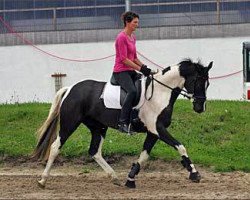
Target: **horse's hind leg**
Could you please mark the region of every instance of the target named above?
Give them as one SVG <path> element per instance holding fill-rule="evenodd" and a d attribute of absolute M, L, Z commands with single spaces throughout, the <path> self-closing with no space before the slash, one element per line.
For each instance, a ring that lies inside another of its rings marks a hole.
<path fill-rule="evenodd" d="M 38 185 L 42 188 L 44 188 L 47 180 L 49 176 L 51 168 L 56 157 L 58 156 L 60 147 L 61 147 L 61 143 L 60 138 L 58 135 L 56 139 L 51 145 L 49 157 L 45 168 L 42 174 L 42 178 L 39 182 L 38 180 Z"/>
<path fill-rule="evenodd" d="M 111 178 L 111 180 L 114 184 L 119 185 L 120 185 L 119 181 L 115 172 L 110 165 L 106 162 L 102 156 L 102 146 L 106 135 L 107 127 L 106 127 L 98 122 L 94 121 L 87 121 L 89 122 L 85 123 L 88 128 L 90 129 L 92 136 L 89 152 L 90 155 L 102 168 Z"/>
<path fill-rule="evenodd" d="M 60 151 L 60 150 L 68 138 L 76 129 L 79 125 L 81 123 L 72 119 L 70 120 L 67 116 L 67 123 L 64 118 L 65 117 L 62 117 L 60 123 L 60 130 L 58 135 L 56 139 L 52 144 L 50 148 L 50 152 L 46 166 L 42 174 L 42 178 L 39 182 L 38 180 L 38 185 L 42 188 L 44 188 L 47 180 L 50 174 L 51 169 L 54 162 Z"/>

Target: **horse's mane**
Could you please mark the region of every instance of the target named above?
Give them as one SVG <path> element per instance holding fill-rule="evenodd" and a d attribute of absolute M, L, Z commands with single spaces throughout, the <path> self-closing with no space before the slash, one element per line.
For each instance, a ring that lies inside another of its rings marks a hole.
<path fill-rule="evenodd" d="M 179 64 L 180 65 L 193 65 L 200 68 L 204 68 L 204 66 L 199 59 L 197 63 L 196 61 L 196 63 L 191 60 L 193 59 L 187 58 L 183 59 Z"/>
<path fill-rule="evenodd" d="M 183 60 L 179 63 L 180 69 L 180 73 L 184 76 L 192 74 L 196 71 L 198 70 L 199 71 L 205 67 L 202 65 L 200 60 L 197 62 L 196 63 L 194 62 L 189 58 Z"/>
<path fill-rule="evenodd" d="M 191 72 L 190 69 L 193 68 L 192 72 L 194 69 L 195 71 L 201 69 L 205 68 L 204 67 L 204 66 L 199 59 L 198 62 L 193 62 L 192 59 L 188 58 L 186 58 L 184 59 L 180 62 L 179 61 L 178 65 L 181 66 L 182 72 L 184 74 L 188 74 Z M 163 69 L 160 73 L 162 75 L 163 75 L 172 68 L 169 67 L 167 67 Z"/>
<path fill-rule="evenodd" d="M 189 65 L 195 63 L 191 60 L 193 59 L 187 58 L 183 59 L 179 64 L 180 65 L 184 65 L 188 64 Z"/>

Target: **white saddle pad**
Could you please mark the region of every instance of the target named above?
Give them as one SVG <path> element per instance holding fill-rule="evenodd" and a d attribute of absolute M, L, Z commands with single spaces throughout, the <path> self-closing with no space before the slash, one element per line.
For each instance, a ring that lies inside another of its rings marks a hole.
<path fill-rule="evenodd" d="M 104 90 L 100 98 L 101 98 L 105 101 L 104 102 L 105 107 L 113 109 L 121 109 L 122 107 L 120 104 L 120 99 L 121 87 L 119 86 L 115 86 L 110 84 L 112 83 L 108 82 L 107 82 L 104 88 Z M 134 108 L 138 109 L 139 108 L 142 106 L 145 100 L 145 84 L 146 78 L 142 78 L 141 81 L 141 93 L 139 103 Z"/>

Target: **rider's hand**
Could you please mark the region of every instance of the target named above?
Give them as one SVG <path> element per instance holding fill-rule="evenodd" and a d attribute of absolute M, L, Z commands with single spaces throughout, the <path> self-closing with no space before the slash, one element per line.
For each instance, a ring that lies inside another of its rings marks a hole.
<path fill-rule="evenodd" d="M 149 68 L 147 68 L 147 66 L 143 64 L 141 67 L 140 71 L 144 76 L 148 77 L 151 73 L 151 69 Z"/>

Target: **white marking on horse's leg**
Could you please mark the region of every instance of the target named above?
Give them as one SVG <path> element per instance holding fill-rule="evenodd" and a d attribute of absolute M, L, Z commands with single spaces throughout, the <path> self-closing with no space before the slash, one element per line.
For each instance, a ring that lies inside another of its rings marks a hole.
<path fill-rule="evenodd" d="M 176 146 L 176 147 L 178 151 L 181 156 L 184 156 L 188 158 L 188 155 L 186 149 L 183 145 L 180 145 Z M 198 171 L 196 170 L 194 165 L 192 164 L 190 164 L 190 166 L 192 169 L 192 173 L 194 173 Z"/>
<path fill-rule="evenodd" d="M 185 156 L 188 157 L 186 149 L 183 145 L 180 145 L 176 146 L 176 147 L 178 151 L 181 156 Z"/>
<path fill-rule="evenodd" d="M 146 150 L 142 151 L 138 160 L 138 162 L 141 166 L 142 164 L 142 163 L 148 160 L 149 156 Z"/>
<path fill-rule="evenodd" d="M 111 167 L 104 159 L 102 156 L 102 146 L 104 141 L 103 137 L 101 137 L 101 141 L 99 145 L 98 151 L 97 152 L 93 157 L 93 158 L 103 169 L 107 174 L 113 178 L 117 179 L 117 177 L 114 170 Z"/>
<path fill-rule="evenodd" d="M 203 106 L 203 110 L 205 113 L 206 109 L 206 102 L 204 102 Z"/>
<path fill-rule="evenodd" d="M 46 168 L 45 168 L 43 173 L 42 174 L 42 179 L 39 181 L 37 182 L 43 186 L 45 186 L 46 180 L 48 179 L 50 172 L 52 166 L 55 159 L 58 155 L 60 151 L 59 149 L 61 145 L 60 138 L 60 136 L 57 136 L 56 140 L 52 143 L 50 150 L 50 153 L 48 161 L 47 160 Z"/>

